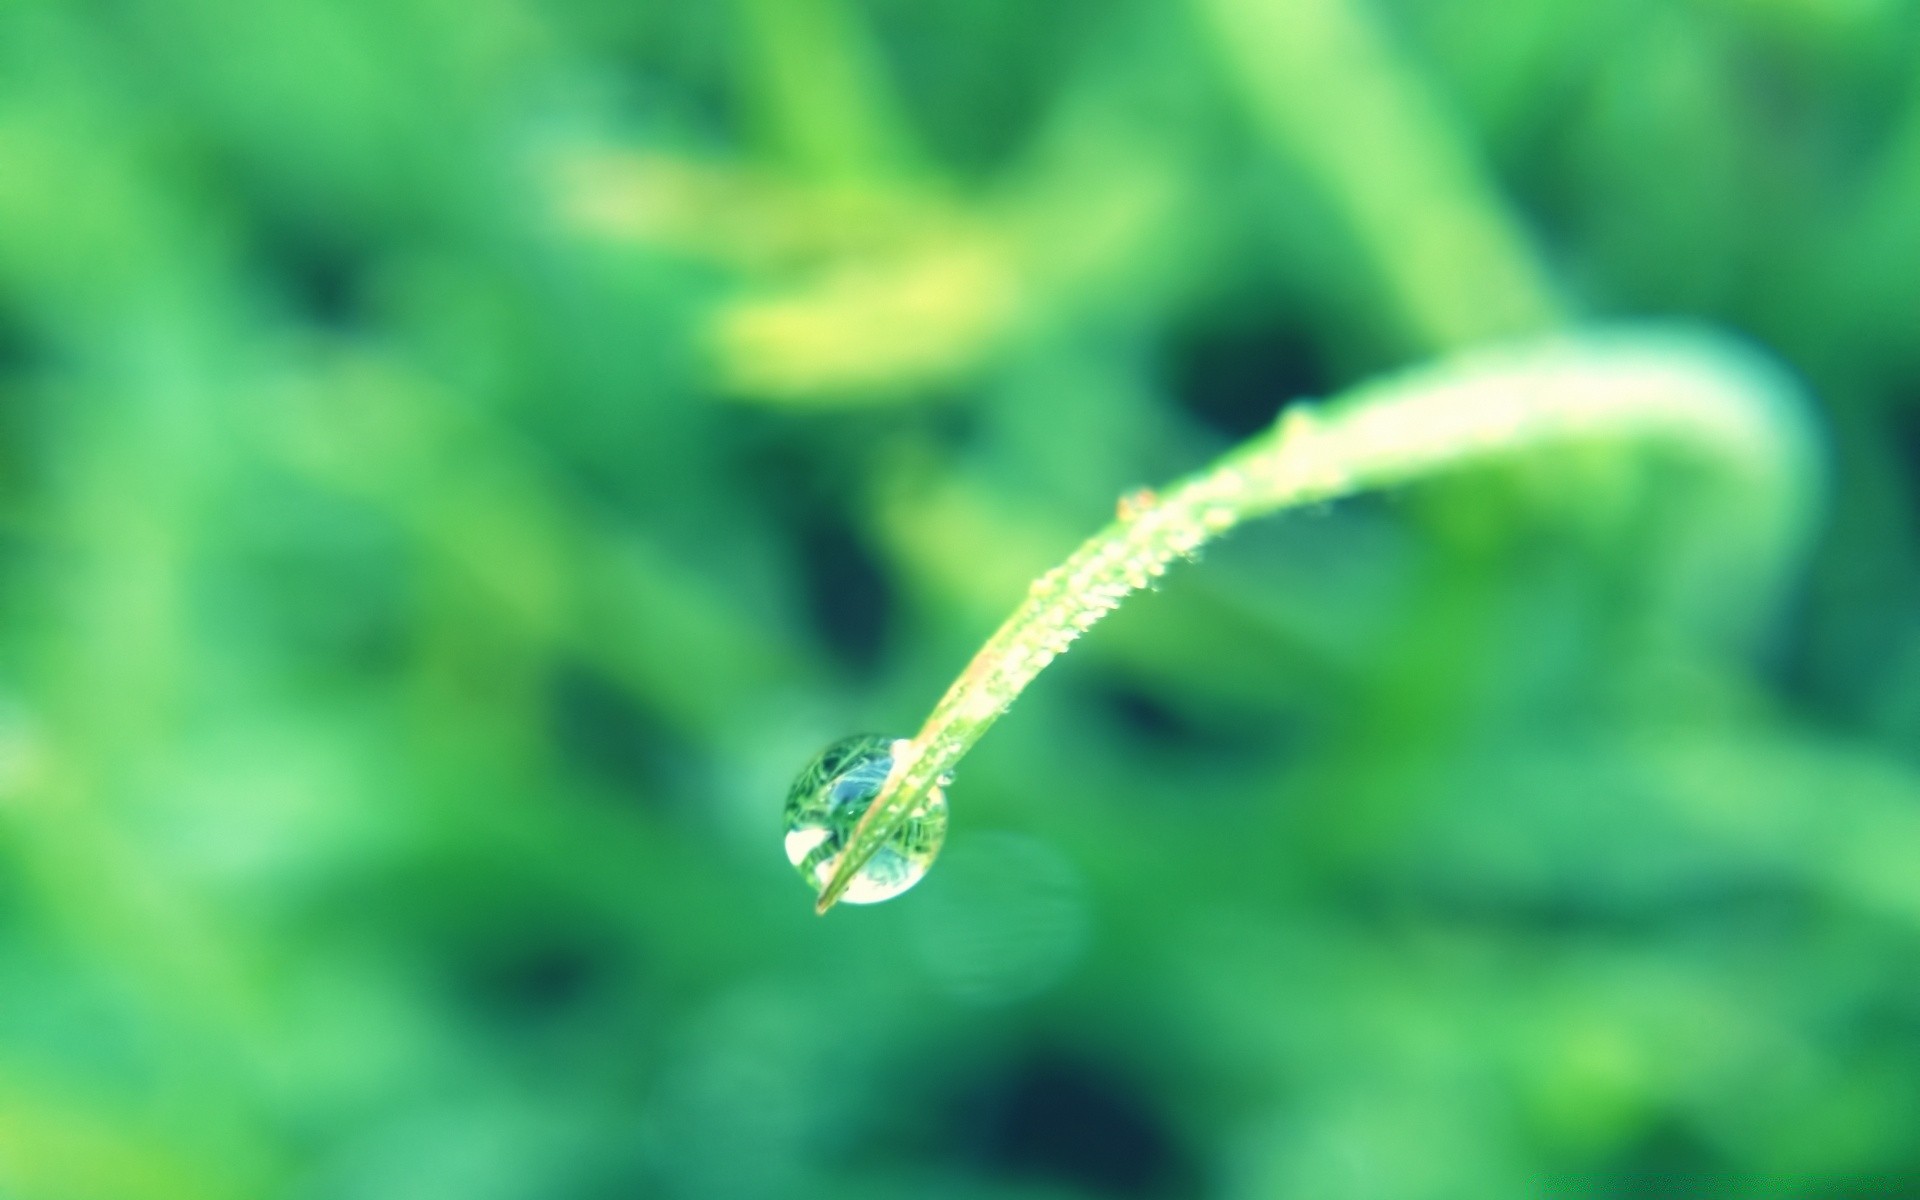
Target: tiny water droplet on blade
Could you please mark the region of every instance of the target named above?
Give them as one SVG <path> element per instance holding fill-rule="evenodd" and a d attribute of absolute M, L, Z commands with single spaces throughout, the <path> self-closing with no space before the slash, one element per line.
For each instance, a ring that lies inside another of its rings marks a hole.
<path fill-rule="evenodd" d="M 1155 492 L 1148 488 L 1139 488 L 1120 497 L 1116 505 L 1116 516 L 1121 521 L 1131 521 L 1150 511 L 1158 505 L 1159 499 Z"/>
<path fill-rule="evenodd" d="M 790 790 L 784 813 L 786 856 L 816 893 L 826 886 L 856 827 L 884 785 L 893 767 L 895 736 L 862 733 L 833 742 L 802 770 Z M 852 904 L 876 904 L 905 892 L 924 877 L 945 839 L 948 811 L 944 788 L 952 778 L 948 772 L 885 844 L 863 865 L 839 900 Z"/>

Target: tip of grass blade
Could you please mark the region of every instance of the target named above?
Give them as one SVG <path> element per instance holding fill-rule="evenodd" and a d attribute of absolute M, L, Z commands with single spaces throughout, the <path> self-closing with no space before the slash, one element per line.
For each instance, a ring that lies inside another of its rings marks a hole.
<path fill-rule="evenodd" d="M 833 873 L 817 898 L 815 909 L 816 915 L 823 915 L 836 904 L 850 885 L 853 879 L 870 854 L 859 855 L 856 862 L 856 852 L 859 843 L 857 837 L 850 843 L 837 862 Z"/>
<path fill-rule="evenodd" d="M 840 900 L 859 872 L 874 855 L 883 841 L 904 819 L 909 806 L 903 801 L 903 786 L 910 767 L 919 752 L 915 743 L 908 739 L 900 739 L 894 743 L 896 749 L 893 765 L 878 794 L 851 834 L 816 902 L 816 915 L 823 915 Z"/>

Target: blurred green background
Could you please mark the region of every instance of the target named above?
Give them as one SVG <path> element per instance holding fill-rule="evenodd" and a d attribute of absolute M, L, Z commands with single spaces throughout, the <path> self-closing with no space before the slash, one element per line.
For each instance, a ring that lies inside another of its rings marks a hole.
<path fill-rule="evenodd" d="M 5 1200 L 734 1197 L 1920 1195 L 1920 6 L 1905 0 L 638 0 L 11 0 L 0 7 L 0 1185 Z M 786 784 L 825 742 L 857 730 L 908 732 L 1034 577 L 1109 518 L 1118 495 L 1196 467 L 1303 396 L 1489 340 L 1634 317 L 1705 320 L 1779 356 L 1814 395 L 1833 470 L 1819 535 L 1757 640 L 1702 631 L 1673 528 L 1687 489 L 1657 468 L 1566 454 L 1268 521 L 1169 576 L 1055 665 L 962 767 L 944 859 L 901 901 L 817 918 L 779 846 Z"/>

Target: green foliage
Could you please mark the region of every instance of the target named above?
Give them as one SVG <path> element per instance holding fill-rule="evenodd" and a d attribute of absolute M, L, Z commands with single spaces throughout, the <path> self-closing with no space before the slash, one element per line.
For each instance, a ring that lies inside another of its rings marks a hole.
<path fill-rule="evenodd" d="M 1920 282 L 1920 8 L 1907 0 L 1301 0 L 1017 4 L 1002 0 L 473 0 L 135 0 L 95 6 L 22 0 L 0 10 L 0 1196 L 36 1200 L 1162 1195 L 1809 1194 L 1914 1190 L 1920 879 L 1920 413 L 1913 334 Z M 1116 613 L 967 758 L 940 866 L 901 901 L 816 921 L 779 848 L 782 797 L 810 754 L 847 730 L 901 728 L 1120 496 L 1213 459 L 1285 405 L 1500 342 L 1675 315 L 1709 324 L 1801 377 L 1833 470 L 1811 548 L 1749 575 L 1769 518 L 1674 454 L 1572 444 L 1250 524 Z"/>

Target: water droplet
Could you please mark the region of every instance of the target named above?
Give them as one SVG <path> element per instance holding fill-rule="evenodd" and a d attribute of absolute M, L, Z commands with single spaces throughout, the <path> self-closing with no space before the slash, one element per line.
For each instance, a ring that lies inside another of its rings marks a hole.
<path fill-rule="evenodd" d="M 882 734 L 862 734 L 844 738 L 827 747 L 798 776 L 789 793 L 785 811 L 785 849 L 789 859 L 816 892 L 826 885 L 856 825 L 868 810 L 892 770 L 896 746 L 906 741 Z M 840 900 L 853 904 L 874 904 L 900 895 L 922 879 L 939 851 L 945 836 L 948 816 L 944 787 L 951 779 L 948 773 L 893 835 L 858 872 Z"/>
<path fill-rule="evenodd" d="M 1116 505 L 1117 518 L 1121 521 L 1132 521 L 1150 511 L 1158 505 L 1160 499 L 1153 490 L 1146 488 L 1139 488 L 1120 497 Z"/>

